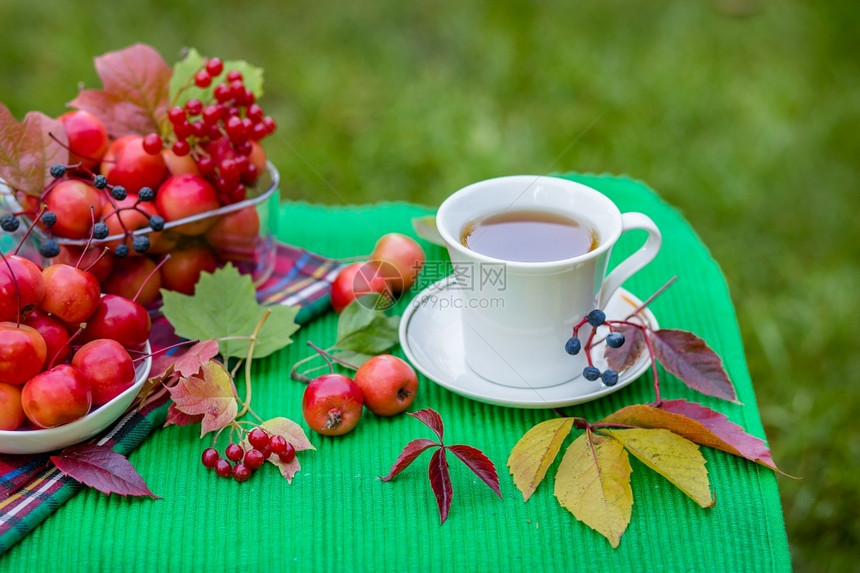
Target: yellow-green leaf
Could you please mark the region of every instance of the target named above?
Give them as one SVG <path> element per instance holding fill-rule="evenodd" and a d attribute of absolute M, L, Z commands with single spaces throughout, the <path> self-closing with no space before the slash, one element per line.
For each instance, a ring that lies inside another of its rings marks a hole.
<path fill-rule="evenodd" d="M 507 463 L 515 484 L 522 494 L 525 502 L 529 499 L 545 476 L 548 469 L 557 455 L 565 438 L 573 426 L 574 418 L 553 418 L 535 426 L 524 435 L 513 448 Z"/>
<path fill-rule="evenodd" d="M 702 507 L 714 507 L 715 501 L 711 493 L 704 457 L 696 444 L 666 429 L 615 429 L 606 432 L 622 444 L 624 448 L 649 467 L 662 475 Z"/>
<path fill-rule="evenodd" d="M 560 464 L 555 480 L 555 495 L 559 502 L 578 519 L 605 537 L 615 549 L 619 546 L 620 539 L 630 521 L 633 501 L 630 483 L 631 468 L 627 454 L 620 442 L 588 431 L 573 442 L 567 449 Z"/>

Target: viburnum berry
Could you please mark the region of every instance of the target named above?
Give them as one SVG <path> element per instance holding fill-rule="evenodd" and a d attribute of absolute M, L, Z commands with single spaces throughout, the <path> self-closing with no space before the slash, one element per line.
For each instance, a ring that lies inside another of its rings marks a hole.
<path fill-rule="evenodd" d="M 227 74 L 226 78 L 227 82 L 232 82 L 236 81 L 240 82 L 243 80 L 243 76 L 241 72 L 237 70 L 230 70 Z"/>
<path fill-rule="evenodd" d="M 577 337 L 572 337 L 568 339 L 565 345 L 565 351 L 571 355 L 575 355 L 579 353 L 581 349 L 581 342 Z"/>
<path fill-rule="evenodd" d="M 596 328 L 604 324 L 606 317 L 604 311 L 596 309 L 589 312 L 587 316 L 587 321 L 591 326 Z"/>
<path fill-rule="evenodd" d="M 223 64 L 222 60 L 216 57 L 214 57 L 207 60 L 205 68 L 207 73 L 209 73 L 212 77 L 216 77 L 220 75 L 223 71 Z"/>
<path fill-rule="evenodd" d="M 240 460 L 244 457 L 244 450 L 240 444 L 234 443 L 230 443 L 225 449 L 225 455 L 229 460 L 238 462 Z"/>
<path fill-rule="evenodd" d="M 623 334 L 619 332 L 612 332 L 607 336 L 606 340 L 607 346 L 614 348 L 618 348 L 622 346 L 625 342 L 625 338 Z"/>
<path fill-rule="evenodd" d="M 164 229 L 165 221 L 163 217 L 159 215 L 154 215 L 149 218 L 149 226 L 155 231 L 160 231 Z"/>
<path fill-rule="evenodd" d="M 14 215 L 10 213 L 6 213 L 0 217 L 0 228 L 5 231 L 10 233 L 15 231 L 20 227 L 20 222 Z"/>
<path fill-rule="evenodd" d="M 252 469 L 240 462 L 235 465 L 232 470 L 232 474 L 234 479 L 238 482 L 242 482 L 246 481 L 251 477 L 252 473 Z"/>
<path fill-rule="evenodd" d="M 189 116 L 194 116 L 199 115 L 203 109 L 203 104 L 199 99 L 193 98 L 186 102 L 185 108 Z"/>
<path fill-rule="evenodd" d="M 107 185 L 107 180 L 106 176 L 102 175 L 96 175 L 93 179 L 93 185 L 98 189 L 104 189 Z"/>
<path fill-rule="evenodd" d="M 132 247 L 135 252 L 142 254 L 148 251 L 150 247 L 150 242 L 149 238 L 145 235 L 139 235 L 134 237 L 132 244 Z"/>
<path fill-rule="evenodd" d="M 270 443 L 271 453 L 274 454 L 279 455 L 285 452 L 288 443 L 284 437 L 279 435 L 273 435 L 270 439 Z"/>
<path fill-rule="evenodd" d="M 210 447 L 204 450 L 201 457 L 202 463 L 205 467 L 209 468 L 213 468 L 218 460 L 221 458 L 218 452 L 215 448 Z"/>
<path fill-rule="evenodd" d="M 51 176 L 55 178 L 60 178 L 64 176 L 66 172 L 66 167 L 61 164 L 55 164 L 51 166 L 50 171 Z"/>
<path fill-rule="evenodd" d="M 138 197 L 141 202 L 152 202 L 155 198 L 155 192 L 151 187 L 145 186 L 140 189 L 138 193 Z"/>
<path fill-rule="evenodd" d="M 42 256 L 46 258 L 53 258 L 59 255 L 60 251 L 60 247 L 58 243 L 55 239 L 49 239 L 42 243 L 39 247 L 39 251 Z"/>
<path fill-rule="evenodd" d="M 109 227 L 103 222 L 97 222 L 93 227 L 92 235 L 93 234 L 93 239 L 100 240 L 104 239 L 109 236 L 110 232 Z"/>
<path fill-rule="evenodd" d="M 583 377 L 587 380 L 594 381 L 600 378 L 601 374 L 599 369 L 593 366 L 586 366 L 583 371 Z"/>
<path fill-rule="evenodd" d="M 618 374 L 615 370 L 611 369 L 607 369 L 602 373 L 601 377 L 603 384 L 610 387 L 615 385 L 618 381 Z"/>
<path fill-rule="evenodd" d="M 195 74 L 194 79 L 195 85 L 200 88 L 206 88 L 210 86 L 212 82 L 212 76 L 205 70 L 200 70 Z"/>
<path fill-rule="evenodd" d="M 257 427 L 250 431 L 248 435 L 248 441 L 253 448 L 261 449 L 269 445 L 270 437 L 268 433 L 261 428 Z"/>
<path fill-rule="evenodd" d="M 168 117 L 171 123 L 175 125 L 186 121 L 187 118 L 185 110 L 179 106 L 175 106 L 170 109 L 168 113 Z"/>
<path fill-rule="evenodd" d="M 157 133 L 152 133 L 147 135 L 143 138 L 142 145 L 143 148 L 146 153 L 153 156 L 160 154 L 163 146 L 163 140 Z"/>
<path fill-rule="evenodd" d="M 246 452 L 244 457 L 243 462 L 246 466 L 252 470 L 255 470 L 262 466 L 266 458 L 262 452 L 255 448 L 253 448 Z"/>
<path fill-rule="evenodd" d="M 122 186 L 116 185 L 111 190 L 111 195 L 115 200 L 120 201 L 124 200 L 127 196 L 127 192 L 126 188 Z"/>
<path fill-rule="evenodd" d="M 174 154 L 181 157 L 190 154 L 190 145 L 184 140 L 180 140 L 173 143 L 172 150 Z"/>
<path fill-rule="evenodd" d="M 53 227 L 57 221 L 57 217 L 55 213 L 51 211 L 45 211 L 41 217 L 42 223 L 47 227 Z"/>
<path fill-rule="evenodd" d="M 214 468 L 216 474 L 220 477 L 227 477 L 231 475 L 233 468 L 231 463 L 227 460 L 223 458 L 219 458 L 215 463 Z"/>
<path fill-rule="evenodd" d="M 116 246 L 114 250 L 114 255 L 120 258 L 126 258 L 129 254 L 129 249 L 127 245 L 123 243 Z"/>
<path fill-rule="evenodd" d="M 278 454 L 280 460 L 285 463 L 289 463 L 293 461 L 296 456 L 296 452 L 294 447 L 291 443 L 287 442 L 285 451 Z"/>
<path fill-rule="evenodd" d="M 219 103 L 226 103 L 231 98 L 230 89 L 228 85 L 222 83 L 216 86 L 213 91 L 213 95 Z"/>

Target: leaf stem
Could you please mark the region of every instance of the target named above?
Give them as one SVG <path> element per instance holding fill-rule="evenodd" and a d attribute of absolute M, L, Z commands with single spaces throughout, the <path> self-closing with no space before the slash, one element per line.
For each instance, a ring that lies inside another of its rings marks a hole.
<path fill-rule="evenodd" d="M 259 332 L 271 313 L 271 309 L 267 309 L 258 323 L 252 335 L 247 357 L 245 361 L 245 380 L 246 394 L 242 409 L 236 417 L 240 417 L 247 413 L 250 407 L 252 396 L 251 369 L 253 354 Z"/>
<path fill-rule="evenodd" d="M 657 365 L 656 354 L 650 337 L 646 330 L 643 334 L 650 357 L 655 395 L 654 407 L 659 407 L 662 402 L 660 393 L 659 380 Z"/>

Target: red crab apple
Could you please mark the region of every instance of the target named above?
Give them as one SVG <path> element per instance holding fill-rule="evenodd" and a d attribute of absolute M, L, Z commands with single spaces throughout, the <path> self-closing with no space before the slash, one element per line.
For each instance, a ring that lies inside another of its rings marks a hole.
<path fill-rule="evenodd" d="M 67 135 L 70 154 L 69 160 L 73 163 L 81 162 L 83 166 L 92 169 L 97 166 L 105 154 L 109 146 L 109 140 L 107 130 L 101 121 L 91 114 L 82 110 L 75 110 L 59 115 L 58 120 L 62 123 Z"/>
<path fill-rule="evenodd" d="M 355 375 L 355 382 L 361 389 L 364 399 L 364 403 L 373 413 L 383 416 L 392 416 L 404 411 L 413 403 L 418 385 L 418 380 L 415 372 L 407 362 L 393 355 L 384 354 L 370 358 L 359 367 Z"/>
<path fill-rule="evenodd" d="M 51 428 L 79 419 L 88 413 L 92 402 L 91 390 L 82 373 L 74 367 L 64 364 L 55 367 L 32 378 L 24 385 L 21 398 L 24 411 L 28 419 L 34 424 L 42 428 Z"/>
<path fill-rule="evenodd" d="M 156 206 L 166 221 L 170 222 L 215 210 L 221 206 L 215 189 L 206 179 L 199 175 L 189 174 L 184 174 L 170 177 L 158 188 L 156 195 Z M 204 233 L 215 221 L 211 216 L 199 221 L 182 225 L 174 230 L 187 235 L 198 235 Z"/>
<path fill-rule="evenodd" d="M 80 247 L 61 245 L 59 254 L 52 261 L 53 264 L 60 263 L 85 269 L 93 274 L 101 284 L 103 283 L 112 272 L 114 264 L 114 255 L 109 251 L 105 252 L 104 245 L 93 246 L 85 252 L 82 259 L 81 255 L 84 250 Z M 77 264 L 80 259 L 80 265 Z"/>
<path fill-rule="evenodd" d="M 383 293 L 390 290 L 384 273 L 381 273 L 377 263 L 369 262 L 355 262 L 343 268 L 333 282 L 331 290 L 331 305 L 337 313 L 341 313 L 347 306 L 357 298 L 364 295 L 375 293 Z"/>
<path fill-rule="evenodd" d="M 114 140 L 110 145 L 101 164 L 101 173 L 107 177 L 110 184 L 124 186 L 128 192 L 137 193 L 143 187 L 149 187 L 155 189 L 164 181 L 168 174 L 167 166 L 161 154 L 151 155 L 146 152 L 143 145 L 143 137 L 138 135 L 127 135 Z"/>
<path fill-rule="evenodd" d="M 17 385 L 23 384 L 42 370 L 47 356 L 47 346 L 43 338 L 38 331 L 29 326 L 16 324 L 11 322 L 1 322 L 0 327 L 0 382 Z"/>
<path fill-rule="evenodd" d="M 186 294 L 193 294 L 200 275 L 204 272 L 213 273 L 218 266 L 218 260 L 213 252 L 208 247 L 198 246 L 171 252 L 171 258 L 166 261 L 161 269 L 162 281 L 164 288 Z"/>
<path fill-rule="evenodd" d="M 19 311 L 38 304 L 43 300 L 45 293 L 45 283 L 39 266 L 25 258 L 15 255 L 5 256 L 5 261 L 0 258 L 0 321 L 15 321 L 19 315 Z"/>
<path fill-rule="evenodd" d="M 411 238 L 397 233 L 390 233 L 381 237 L 377 242 L 370 256 L 371 261 L 382 261 L 391 265 L 397 270 L 397 274 L 390 282 L 392 288 L 397 292 L 408 290 L 415 282 L 420 271 L 426 260 L 425 254 L 421 246 Z"/>
<path fill-rule="evenodd" d="M 56 318 L 39 309 L 34 309 L 22 323 L 37 330 L 44 340 L 47 348 L 46 362 L 62 363 L 65 362 L 69 355 L 71 350 L 68 343 L 70 336 L 65 324 Z"/>
<path fill-rule="evenodd" d="M 109 339 L 117 341 L 123 348 L 135 348 L 142 344 L 148 339 L 151 329 L 151 317 L 144 307 L 132 300 L 118 295 L 106 294 L 101 297 L 94 313 L 87 319 L 87 327 L 83 332 L 79 340 L 86 342 L 102 339 Z"/>
<path fill-rule="evenodd" d="M 219 250 L 219 254 L 225 258 L 247 259 L 252 256 L 260 228 L 260 218 L 254 206 L 250 206 L 225 215 L 219 219 L 206 233 L 205 238 L 210 245 Z"/>
<path fill-rule="evenodd" d="M 62 264 L 53 264 L 42 271 L 46 289 L 45 296 L 40 305 L 43 310 L 54 315 L 65 322 L 71 324 L 83 322 L 94 312 L 100 296 L 101 288 L 98 281 L 92 273 L 70 266 Z"/>
<path fill-rule="evenodd" d="M 21 387 L 4 383 L 0 383 L 0 430 L 15 430 L 21 426 L 26 419 L 21 402 Z"/>
<path fill-rule="evenodd" d="M 360 389 L 353 380 L 342 374 L 332 373 L 317 377 L 305 389 L 302 402 L 302 410 L 304 418 L 311 429 L 323 435 L 336 436 L 345 434 L 355 428 L 359 421 L 363 410 L 363 397 Z"/>
<path fill-rule="evenodd" d="M 100 339 L 89 342 L 81 347 L 72 358 L 71 365 L 82 373 L 92 392 L 92 404 L 97 406 L 105 404 L 132 386 L 135 380 L 135 369 L 131 358 L 123 346 L 114 340 L 106 339 Z"/>
<path fill-rule="evenodd" d="M 150 257 L 129 257 L 124 259 L 117 259 L 112 273 L 104 283 L 105 292 L 133 300 L 138 291 L 141 291 L 136 300 L 139 304 L 145 306 L 156 300 L 160 295 L 159 290 L 162 285 L 162 269 L 155 270 L 157 265 Z"/>
<path fill-rule="evenodd" d="M 74 239 L 81 239 L 89 236 L 93 218 L 98 221 L 103 205 L 102 193 L 92 185 L 84 181 L 75 179 L 67 179 L 61 181 L 47 193 L 44 201 L 48 209 L 56 214 L 57 222 L 50 230 L 55 236 Z"/>

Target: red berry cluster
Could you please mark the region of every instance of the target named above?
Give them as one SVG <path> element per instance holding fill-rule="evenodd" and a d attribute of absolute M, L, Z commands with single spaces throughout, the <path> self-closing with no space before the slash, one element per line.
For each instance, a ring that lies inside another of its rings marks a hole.
<path fill-rule="evenodd" d="M 149 313 L 134 300 L 112 295 L 100 296 L 101 286 L 93 274 L 76 266 L 58 263 L 42 269 L 37 264 L 14 253 L 9 255 L 0 253 L 0 389 L 0 430 L 55 427 L 83 417 L 94 406 L 98 407 L 112 400 L 135 383 L 136 372 L 130 352 L 141 348 L 148 338 L 151 326 Z"/>
<path fill-rule="evenodd" d="M 218 477 L 231 477 L 239 482 L 247 481 L 255 471 L 261 467 L 266 460 L 273 456 L 277 456 L 284 463 L 291 463 L 296 458 L 296 451 L 293 445 L 280 435 L 269 433 L 261 427 L 256 427 L 247 433 L 247 440 L 250 447 L 246 450 L 241 443 L 232 442 L 225 447 L 223 459 L 216 448 L 210 447 L 203 451 L 201 458 L 202 464 L 208 468 L 213 468 Z"/>
<path fill-rule="evenodd" d="M 191 156 L 196 164 L 200 173 L 214 185 L 222 204 L 235 203 L 245 198 L 246 186 L 255 182 L 260 173 L 259 164 L 252 159 L 259 141 L 276 131 L 276 121 L 265 113 L 257 103 L 254 93 L 246 87 L 242 73 L 237 70 L 230 70 L 224 76 L 224 80 L 212 89 L 211 100 L 204 102 L 196 98 L 188 100 L 184 106 L 175 106 L 168 111 L 168 118 L 175 140 L 170 148 L 175 155 L 180 157 Z M 193 80 L 196 87 L 207 88 L 224 73 L 224 66 L 219 58 L 211 58 L 194 76 Z M 150 134 L 144 140 L 144 149 L 154 155 L 160 153 L 163 143 L 160 135 Z"/>

